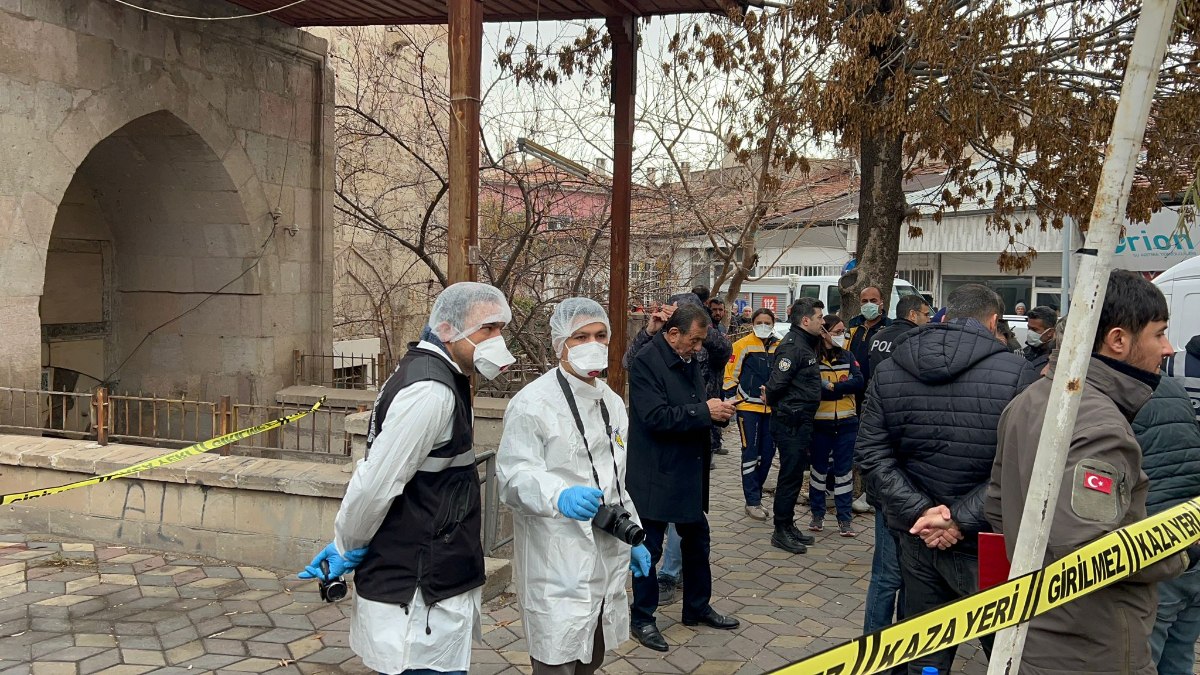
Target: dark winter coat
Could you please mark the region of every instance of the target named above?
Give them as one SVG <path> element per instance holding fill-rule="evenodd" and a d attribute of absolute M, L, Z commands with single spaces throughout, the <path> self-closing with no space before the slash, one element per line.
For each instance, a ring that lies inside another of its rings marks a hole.
<path fill-rule="evenodd" d="M 687 363 L 675 353 L 660 331 L 631 361 L 629 371 L 630 423 L 628 450 L 627 486 L 641 518 L 674 523 L 699 522 L 708 509 L 710 452 L 712 419 L 709 412 L 701 365 L 696 358 Z"/>
<path fill-rule="evenodd" d="M 900 337 L 918 328 L 916 324 L 906 319 L 897 319 L 887 326 L 880 330 L 872 337 L 868 353 L 869 369 L 873 371 L 878 369 L 880 365 L 890 357 L 893 347 Z"/>
<path fill-rule="evenodd" d="M 1142 469 L 1143 455 L 1129 423 L 1150 398 L 1154 388 L 1130 367 L 1093 355 L 1086 376 L 1046 549 L 1045 564 L 1072 554 L 1074 550 L 1104 535 L 1145 518 L 1148 481 Z M 1020 671 L 1021 675 L 1061 675 L 1077 673 L 1108 675 L 1155 675 L 1148 642 L 1156 617 L 1157 600 L 1156 583 L 1182 574 L 1188 557 L 1178 554 L 1131 576 L 1053 609 L 1030 622 Z M 1047 412 L 1054 374 L 1033 384 L 1007 408 L 1000 423 L 999 446 L 986 504 L 989 521 L 1004 537 L 1008 556 L 1014 555 L 1040 434 Z M 1088 470 L 1112 476 L 1109 492 L 1087 487 Z M 1096 509 L 1096 498 L 1103 500 L 1101 509 Z"/>
<path fill-rule="evenodd" d="M 722 389 L 725 367 L 732 357 L 732 344 L 728 336 L 720 331 L 716 326 L 710 326 L 701 351 L 694 358 L 701 364 L 700 369 L 705 383 L 706 393 L 709 398 L 720 398 Z M 633 357 L 641 351 L 654 337 L 642 329 L 635 336 L 622 359 L 626 369 L 630 368 Z M 694 293 L 679 293 L 668 298 L 667 304 L 704 306 Z"/>
<path fill-rule="evenodd" d="M 885 315 L 876 325 L 867 328 L 865 317 L 860 314 L 850 320 L 847 324 L 846 348 L 854 354 L 860 365 L 865 383 L 869 386 L 872 376 L 872 364 L 870 360 L 870 352 L 871 344 L 882 331 L 892 325 L 893 321 Z"/>
<path fill-rule="evenodd" d="M 822 398 L 822 386 L 817 351 L 821 339 L 806 332 L 794 322 L 776 348 L 772 369 L 766 385 L 767 401 L 772 410 L 772 417 L 788 426 L 797 427 L 812 423 Z"/>
<path fill-rule="evenodd" d="M 972 319 L 927 326 L 904 336 L 892 349 L 892 358 L 883 363 L 871 382 L 862 414 L 855 452 L 867 490 L 881 507 L 889 527 L 905 534 L 927 509 L 945 504 L 966 537 L 958 546 L 969 552 L 976 548 L 976 533 L 990 530 L 984 514 L 984 497 L 996 452 L 997 428 L 1003 410 L 1014 397 L 1039 377 L 1024 358 L 1007 350 L 983 324 Z"/>
<path fill-rule="evenodd" d="M 1200 431 L 1188 393 L 1180 382 L 1170 377 L 1163 377 L 1150 400 L 1138 413 L 1132 424 L 1132 428 L 1143 453 L 1142 468 L 1150 480 L 1146 503 L 1147 513 L 1152 514 L 1165 510 L 1182 502 L 1200 496 Z"/>

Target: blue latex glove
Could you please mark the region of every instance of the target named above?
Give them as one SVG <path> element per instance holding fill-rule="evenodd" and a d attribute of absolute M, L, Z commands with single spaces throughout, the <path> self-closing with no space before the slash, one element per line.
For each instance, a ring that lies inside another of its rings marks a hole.
<path fill-rule="evenodd" d="M 368 551 L 366 547 L 349 551 L 343 556 L 339 553 L 335 544 L 331 543 L 326 546 L 298 576 L 302 579 L 311 579 L 318 578 L 325 581 L 342 576 L 351 571 L 360 564 Z M 329 568 L 329 573 L 327 577 L 321 570 L 321 561 L 327 561 Z"/>
<path fill-rule="evenodd" d="M 589 521 L 597 514 L 603 494 L 599 489 L 583 486 L 572 486 L 563 490 L 558 499 L 557 506 L 561 514 L 569 518 L 582 521 Z"/>
<path fill-rule="evenodd" d="M 644 545 L 639 544 L 631 549 L 631 557 L 630 568 L 634 577 L 639 578 L 646 577 L 650 571 L 651 565 L 651 555 Z"/>

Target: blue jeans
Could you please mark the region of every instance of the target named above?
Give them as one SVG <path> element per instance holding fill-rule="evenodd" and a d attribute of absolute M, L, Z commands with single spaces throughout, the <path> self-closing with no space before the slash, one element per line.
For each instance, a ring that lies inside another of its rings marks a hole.
<path fill-rule="evenodd" d="M 829 476 L 833 476 L 833 491 L 838 522 L 845 522 L 853 519 L 853 457 L 858 425 L 857 420 L 845 422 L 830 422 L 817 420 L 815 424 L 810 449 L 810 484 L 809 503 L 814 518 L 823 518 L 826 513 L 826 493 Z"/>
<path fill-rule="evenodd" d="M 894 536 L 886 526 L 881 511 L 877 508 L 875 516 L 875 546 L 873 555 L 871 575 L 864 609 L 864 633 L 869 634 L 882 629 L 892 624 L 896 610 L 903 607 L 903 587 L 900 569 L 899 551 Z"/>
<path fill-rule="evenodd" d="M 674 583 L 678 583 L 681 579 L 682 569 L 681 538 L 674 524 L 671 524 L 667 531 L 666 544 L 662 557 L 662 566 L 658 576 L 667 577 Z"/>
<path fill-rule="evenodd" d="M 762 490 L 770 470 L 775 453 L 775 446 L 770 429 L 770 414 L 747 411 L 739 411 L 737 416 L 742 448 L 741 462 L 742 484 L 746 506 L 760 506 L 762 502 Z"/>
<path fill-rule="evenodd" d="M 1159 602 L 1156 622 L 1150 638 L 1151 657 L 1157 663 L 1159 675 L 1191 675 L 1194 671 L 1194 647 L 1200 635 L 1200 568 L 1194 568 L 1178 578 L 1158 584 Z"/>

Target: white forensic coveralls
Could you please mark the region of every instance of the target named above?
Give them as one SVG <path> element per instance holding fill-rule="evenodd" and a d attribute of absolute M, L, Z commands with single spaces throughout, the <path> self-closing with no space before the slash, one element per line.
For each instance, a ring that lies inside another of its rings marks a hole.
<path fill-rule="evenodd" d="M 340 552 L 366 547 L 380 527 L 394 499 L 399 496 L 434 447 L 451 440 L 456 395 L 443 384 L 426 380 L 403 389 L 394 397 L 367 459 L 359 463 L 348 485 L 335 522 L 335 542 Z M 481 640 L 481 587 L 429 606 L 424 603 L 419 587 L 407 611 L 402 605 L 376 602 L 355 595 L 351 619 L 350 646 L 368 668 L 383 673 L 397 674 L 409 669 L 430 669 L 444 672 L 469 670 L 473 640 Z M 424 340 L 416 347 L 446 358 L 457 372 L 462 371 L 440 348 Z"/>
<path fill-rule="evenodd" d="M 599 378 L 591 385 L 558 367 L 545 374 L 521 390 L 508 404 L 497 462 L 501 499 L 513 509 L 515 537 L 514 570 L 530 657 L 552 666 L 576 661 L 591 662 L 597 620 L 602 619 L 605 650 L 613 649 L 629 638 L 629 610 L 625 585 L 630 563 L 630 546 L 585 522 L 567 518 L 557 510 L 559 494 L 568 486 L 597 486 L 580 434 L 556 376 L 561 372 L 571 387 L 582 419 L 606 505 L 622 505 L 640 525 L 634 505 L 625 488 L 627 414 L 623 400 Z M 613 429 L 611 451 L 599 405 L 604 400 Z M 622 487 L 619 496 L 614 471 Z"/>

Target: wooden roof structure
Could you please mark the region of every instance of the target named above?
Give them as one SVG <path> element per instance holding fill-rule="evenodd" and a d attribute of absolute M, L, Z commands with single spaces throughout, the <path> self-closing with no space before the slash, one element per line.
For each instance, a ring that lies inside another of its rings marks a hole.
<path fill-rule="evenodd" d="M 611 16 L 650 16 L 691 13 L 724 12 L 731 3 L 724 0 L 484 0 L 482 18 L 486 22 L 545 20 L 570 20 L 604 18 Z M 309 0 L 270 15 L 276 19 L 293 27 L 406 24 L 446 24 L 452 0 Z M 234 4 L 255 12 L 266 11 L 284 4 L 283 0 L 228 0 Z"/>
<path fill-rule="evenodd" d="M 475 266 L 471 261 L 477 257 L 482 29 L 483 21 L 506 21 L 604 19 L 612 39 L 614 126 L 614 161 L 612 177 L 609 316 L 611 327 L 609 385 L 620 394 L 625 392 L 625 373 L 621 363 L 627 341 L 629 287 L 629 237 L 632 191 L 632 159 L 635 97 L 636 39 L 635 19 L 648 16 L 687 13 L 726 13 L 734 6 L 760 5 L 764 0 L 308 0 L 269 14 L 276 20 L 293 27 L 404 24 L 444 24 L 448 26 L 451 119 L 448 164 L 448 277 L 451 282 L 475 279 Z M 251 11 L 261 12 L 285 6 L 287 0 L 226 0 Z"/>

